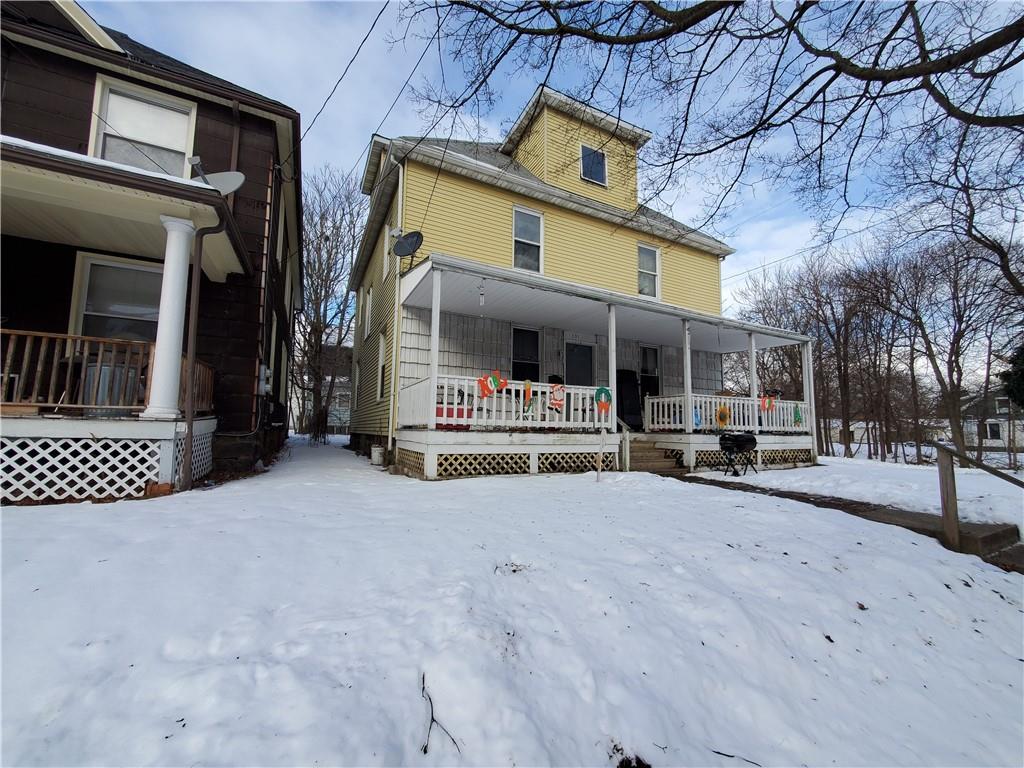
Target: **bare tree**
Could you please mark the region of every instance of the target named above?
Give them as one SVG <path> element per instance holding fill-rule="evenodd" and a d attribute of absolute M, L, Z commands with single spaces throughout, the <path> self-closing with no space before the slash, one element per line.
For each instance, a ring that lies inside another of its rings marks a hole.
<path fill-rule="evenodd" d="M 326 440 L 329 412 L 339 374 L 337 347 L 349 341 L 354 319 L 354 303 L 347 287 L 359 245 L 367 209 L 367 199 L 360 191 L 358 180 L 328 166 L 303 176 L 303 233 L 305 252 L 304 312 L 297 317 L 295 333 L 296 344 L 295 363 L 291 369 L 292 387 L 298 412 L 297 428 L 308 433 L 313 441 Z"/>
<path fill-rule="evenodd" d="M 457 92 L 442 88 L 430 96 L 436 107 L 457 111 L 472 101 L 490 102 L 489 80 L 503 67 L 542 72 L 544 83 L 559 65 L 574 73 L 572 95 L 617 115 L 641 104 L 647 114 L 662 114 L 666 124 L 642 156 L 649 202 L 681 187 L 681 182 L 697 177 L 705 194 L 705 222 L 736 203 L 743 186 L 761 181 L 796 192 L 833 230 L 851 208 L 894 211 L 901 217 L 924 215 L 932 228 L 945 210 L 948 229 L 982 247 L 965 253 L 996 262 L 1010 289 L 1024 296 L 1019 259 L 1015 262 L 1011 211 L 1019 210 L 1024 180 L 1024 113 L 1020 85 L 1024 54 L 1024 10 L 1019 2 L 956 0 L 924 4 L 913 2 L 697 2 L 693 4 L 591 0 L 529 0 L 523 3 L 476 0 L 417 0 L 407 13 L 436 29 L 465 70 L 467 88 Z"/>

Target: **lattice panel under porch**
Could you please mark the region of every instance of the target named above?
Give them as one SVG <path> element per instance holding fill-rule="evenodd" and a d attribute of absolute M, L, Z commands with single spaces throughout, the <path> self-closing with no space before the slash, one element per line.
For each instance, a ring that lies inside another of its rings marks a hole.
<path fill-rule="evenodd" d="M 761 456 L 761 464 L 765 466 L 796 464 L 810 464 L 812 460 L 810 449 L 765 449 L 760 452 Z"/>
<path fill-rule="evenodd" d="M 402 469 L 417 477 L 423 478 L 424 474 L 424 453 L 418 452 L 403 448 L 396 448 L 396 464 Z"/>
<path fill-rule="evenodd" d="M 193 446 L 192 461 L 193 483 L 207 476 L 212 470 L 213 464 L 212 443 L 213 433 L 193 434 Z M 175 439 L 174 456 L 174 474 L 176 487 L 180 487 L 184 460 L 185 438 L 179 436 Z"/>
<path fill-rule="evenodd" d="M 528 474 L 530 466 L 529 454 L 524 453 L 498 453 L 494 454 L 439 454 L 437 458 L 437 478 L 452 478 L 485 475 L 499 475 Z"/>
<path fill-rule="evenodd" d="M 579 473 L 591 471 L 595 471 L 597 466 L 597 453 L 573 452 L 569 453 L 540 453 L 538 460 L 538 471 L 542 473 Z M 610 470 L 615 470 L 615 452 L 604 452 L 601 469 Z"/>
<path fill-rule="evenodd" d="M 726 461 L 724 452 L 720 450 L 696 450 L 694 456 L 694 463 L 696 467 L 712 467 L 725 466 Z"/>
<path fill-rule="evenodd" d="M 4 502 L 138 497 L 144 495 L 148 482 L 157 482 L 159 475 L 159 442 L 154 440 L 71 438 L 0 438 L 0 498 Z"/>

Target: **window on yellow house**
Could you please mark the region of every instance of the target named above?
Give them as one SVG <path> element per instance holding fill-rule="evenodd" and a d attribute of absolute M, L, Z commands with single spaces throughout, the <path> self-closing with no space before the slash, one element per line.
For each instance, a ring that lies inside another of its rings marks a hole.
<path fill-rule="evenodd" d="M 384 332 L 379 334 L 378 355 L 377 399 L 380 400 L 384 397 L 386 369 L 386 340 Z"/>
<path fill-rule="evenodd" d="M 588 181 L 603 185 L 607 185 L 606 166 L 606 157 L 603 151 L 589 147 L 585 145 L 581 145 L 581 178 Z"/>
<path fill-rule="evenodd" d="M 659 259 L 659 253 L 658 249 L 643 245 L 638 245 L 638 293 L 643 296 L 658 297 Z"/>
<path fill-rule="evenodd" d="M 537 272 L 543 272 L 542 249 L 542 235 L 543 227 L 542 216 L 538 213 L 519 208 L 514 208 L 514 267 L 521 269 Z"/>

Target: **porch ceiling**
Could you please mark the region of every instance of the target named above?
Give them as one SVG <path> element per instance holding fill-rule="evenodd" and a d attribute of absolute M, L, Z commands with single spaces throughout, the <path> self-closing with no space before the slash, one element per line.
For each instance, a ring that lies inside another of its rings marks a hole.
<path fill-rule="evenodd" d="M 408 306 L 430 309 L 433 283 L 437 270 L 442 269 L 441 307 L 446 312 L 504 320 L 528 327 L 550 327 L 587 334 L 603 335 L 607 333 L 608 303 L 616 304 L 617 337 L 658 345 L 682 346 L 682 319 L 690 319 L 691 349 L 724 353 L 746 351 L 749 345 L 747 333 L 753 331 L 758 349 L 795 344 L 807 339 L 799 334 L 688 311 L 681 308 L 512 270 L 492 267 L 446 256 L 433 255 L 402 278 L 402 301 Z M 481 289 L 484 295 L 484 305 L 480 306 Z"/>
<path fill-rule="evenodd" d="M 198 227 L 214 225 L 218 220 L 217 210 L 212 204 L 87 176 L 37 166 L 29 162 L 19 162 L 5 140 L 0 191 L 2 218 L 0 224 L 3 234 L 70 245 L 86 250 L 91 249 L 163 260 L 167 234 L 160 220 L 161 215 L 189 219 Z M 203 272 L 213 281 L 223 282 L 229 273 L 246 271 L 229 234 L 228 230 L 207 237 L 204 246 Z"/>

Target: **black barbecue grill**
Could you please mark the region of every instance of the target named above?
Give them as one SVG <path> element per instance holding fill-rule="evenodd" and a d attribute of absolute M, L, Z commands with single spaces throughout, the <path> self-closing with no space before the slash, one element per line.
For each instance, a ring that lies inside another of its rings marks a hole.
<path fill-rule="evenodd" d="M 730 469 L 735 477 L 740 476 L 739 469 L 742 465 L 744 476 L 748 468 L 757 471 L 754 461 L 757 444 L 756 438 L 753 434 L 745 433 L 723 433 L 719 439 L 720 448 L 725 456 L 725 474 L 729 475 Z"/>

